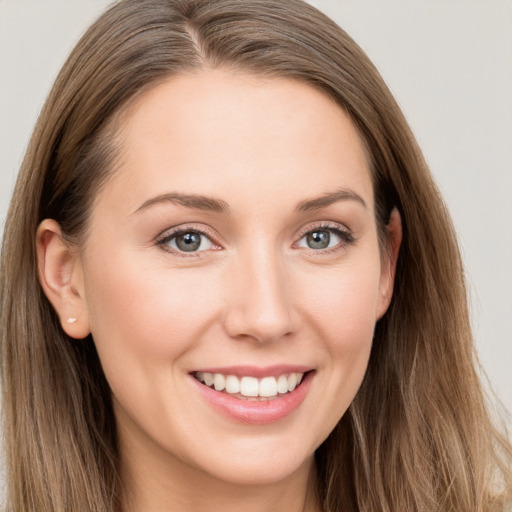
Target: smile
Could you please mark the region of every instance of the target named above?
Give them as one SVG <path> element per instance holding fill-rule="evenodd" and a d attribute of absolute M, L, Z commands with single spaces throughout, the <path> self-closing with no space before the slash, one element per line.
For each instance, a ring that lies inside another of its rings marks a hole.
<path fill-rule="evenodd" d="M 252 376 L 244 376 L 240 377 L 233 375 L 227 375 L 220 373 L 196 372 L 194 376 L 200 382 L 217 391 L 224 391 L 229 394 L 237 396 L 240 398 L 257 399 L 269 399 L 292 392 L 301 383 L 304 373 L 294 372 L 277 376 L 267 376 L 260 379 Z"/>
<path fill-rule="evenodd" d="M 301 366 L 282 365 L 263 369 L 251 367 L 240 367 L 197 370 L 190 373 L 191 382 L 209 406 L 222 415 L 237 422 L 253 424 L 263 424 L 276 422 L 292 415 L 300 406 L 308 394 L 317 371 L 311 367 Z"/>

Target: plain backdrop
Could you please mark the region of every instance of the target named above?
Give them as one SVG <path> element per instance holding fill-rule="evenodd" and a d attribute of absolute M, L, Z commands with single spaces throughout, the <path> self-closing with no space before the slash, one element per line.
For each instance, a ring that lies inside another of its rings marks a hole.
<path fill-rule="evenodd" d="M 451 211 L 458 231 L 466 265 L 471 297 L 472 319 L 481 361 L 490 381 L 508 410 L 512 412 L 512 2 L 505 0 L 422 0 L 416 1 L 318 0 L 311 2 L 335 19 L 367 52 L 376 64 L 400 103 L 418 139 Z M 80 35 L 109 2 L 101 0 L 0 0 L 0 225 L 3 226 L 10 195 L 21 159 L 36 118 L 54 78 L 67 55 Z"/>

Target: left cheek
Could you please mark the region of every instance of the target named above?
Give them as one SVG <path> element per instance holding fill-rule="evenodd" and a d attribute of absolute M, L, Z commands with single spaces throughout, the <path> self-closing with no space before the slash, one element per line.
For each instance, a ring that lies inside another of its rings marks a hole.
<path fill-rule="evenodd" d="M 356 395 L 365 375 L 372 344 L 375 321 L 375 309 L 378 284 L 377 273 L 370 268 L 366 273 L 356 272 L 354 267 L 351 272 L 339 270 L 324 279 L 318 276 L 316 292 L 309 295 L 308 303 L 304 302 L 303 315 L 309 315 L 309 325 L 313 326 L 318 356 L 318 368 L 317 383 L 318 397 L 315 401 L 316 415 L 315 423 L 319 433 L 316 439 L 319 443 L 328 435 L 346 412 Z"/>
<path fill-rule="evenodd" d="M 328 406 L 334 415 L 343 414 L 355 395 L 365 374 L 371 349 L 376 319 L 375 311 L 378 300 L 378 272 L 371 266 L 358 273 L 353 267 L 352 271 L 337 272 L 323 281 L 323 286 L 310 298 L 310 302 L 304 306 L 304 314 L 309 314 L 316 331 L 321 337 L 324 353 L 322 365 L 326 379 L 326 385 L 331 392 L 329 396 L 335 401 Z"/>
<path fill-rule="evenodd" d="M 379 301 L 379 269 L 378 264 L 344 266 L 313 278 L 310 283 L 305 283 L 308 293 L 302 294 L 305 299 L 302 308 L 303 314 L 309 316 L 318 329 L 324 330 L 329 340 L 336 340 L 346 349 L 350 350 L 353 343 L 356 350 L 362 340 L 371 339 L 376 320 Z"/>
<path fill-rule="evenodd" d="M 355 278 L 351 277 L 339 283 L 337 287 L 330 289 L 329 296 L 330 307 L 325 313 L 326 327 L 324 333 L 325 344 L 328 355 L 326 366 L 329 370 L 329 383 L 332 390 L 332 412 L 336 417 L 336 422 L 343 415 L 355 396 L 365 375 L 371 350 L 376 320 L 375 314 L 378 296 L 377 276 L 370 273 L 363 277 Z"/>

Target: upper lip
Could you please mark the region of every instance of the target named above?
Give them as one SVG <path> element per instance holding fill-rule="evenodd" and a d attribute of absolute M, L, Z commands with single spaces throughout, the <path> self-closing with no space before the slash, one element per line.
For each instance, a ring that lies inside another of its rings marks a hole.
<path fill-rule="evenodd" d="M 291 373 L 305 373 L 314 369 L 315 368 L 309 365 L 289 364 L 277 364 L 279 365 L 274 365 L 262 367 L 251 365 L 242 365 L 218 367 L 201 367 L 191 371 L 192 374 L 199 372 L 206 373 L 216 373 L 226 375 L 233 375 L 238 377 L 249 376 L 260 378 L 271 376 L 278 376 Z"/>

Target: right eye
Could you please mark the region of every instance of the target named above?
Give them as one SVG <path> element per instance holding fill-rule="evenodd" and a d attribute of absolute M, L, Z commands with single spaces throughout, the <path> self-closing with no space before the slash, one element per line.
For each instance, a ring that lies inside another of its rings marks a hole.
<path fill-rule="evenodd" d="M 168 233 L 162 238 L 158 242 L 159 245 L 165 246 L 174 251 L 182 253 L 195 253 L 204 251 L 212 248 L 213 244 L 210 238 L 204 233 L 198 230 L 188 229 L 179 230 Z"/>

